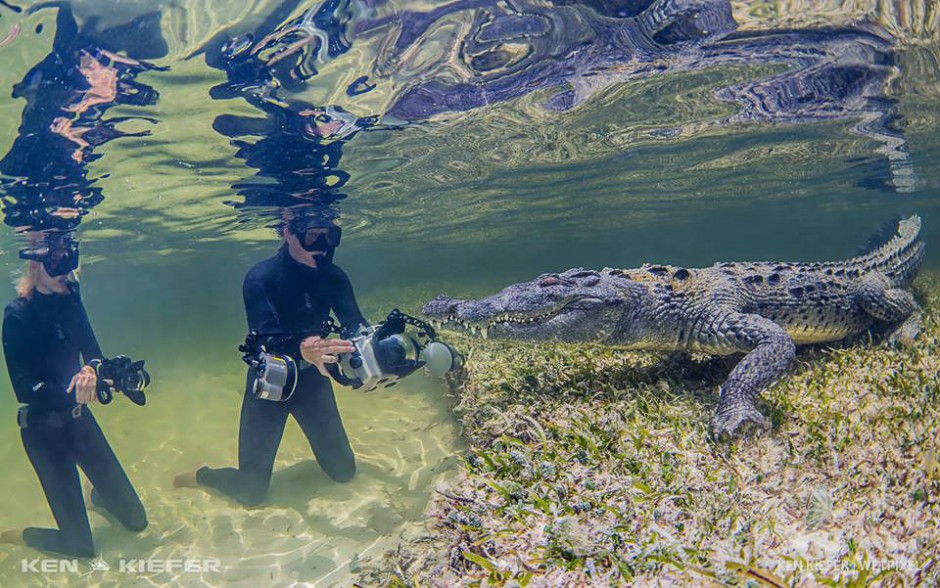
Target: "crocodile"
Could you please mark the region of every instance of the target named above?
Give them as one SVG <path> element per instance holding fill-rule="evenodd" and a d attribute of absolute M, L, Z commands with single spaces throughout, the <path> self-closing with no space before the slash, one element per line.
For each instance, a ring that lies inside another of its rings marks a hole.
<path fill-rule="evenodd" d="M 923 315 L 909 288 L 923 261 L 924 244 L 920 236 L 921 220 L 917 215 L 892 222 L 884 238 L 873 242 L 867 253 L 839 262 L 726 262 L 699 269 L 647 264 L 639 268 L 593 270 L 581 268 L 542 275 L 532 281 L 511 285 L 494 295 L 476 300 L 459 300 L 440 295 L 425 305 L 422 312 L 443 326 L 472 331 L 490 338 L 536 342 L 596 343 L 636 350 L 682 351 L 719 355 L 744 354 L 721 387 L 717 409 L 710 423 L 715 438 L 730 437 L 747 429 L 769 429 L 769 422 L 755 404 L 761 392 L 783 377 L 795 358 L 796 346 L 839 341 L 875 329 L 882 329 L 891 343 L 910 344 L 919 332 Z"/>

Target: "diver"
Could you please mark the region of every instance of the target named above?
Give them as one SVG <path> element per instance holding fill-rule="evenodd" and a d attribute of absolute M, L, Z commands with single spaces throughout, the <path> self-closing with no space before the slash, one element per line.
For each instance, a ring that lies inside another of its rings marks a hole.
<path fill-rule="evenodd" d="M 135 490 L 89 408 L 96 401 L 98 384 L 93 362 L 101 360 L 103 356 L 83 305 L 74 272 L 78 266 L 78 244 L 70 232 L 49 232 L 43 235 L 33 232 L 31 247 L 20 252 L 20 257 L 28 260 L 17 285 L 18 297 L 5 307 L 2 329 L 2 342 L 11 382 L 20 407 L 17 418 L 25 451 L 38 476 L 59 529 L 30 527 L 2 532 L 0 542 L 27 545 L 43 551 L 74 557 L 94 557 L 95 550 L 78 472 L 80 466 L 93 487 L 90 496 L 91 505 L 105 510 L 129 530 L 141 532 L 148 524 L 146 512 Z"/>
<path fill-rule="evenodd" d="M 342 231 L 335 221 L 335 209 L 304 210 L 296 207 L 286 210 L 278 228 L 283 243 L 277 254 L 255 265 L 245 277 L 243 291 L 249 329 L 261 334 L 266 350 L 291 357 L 301 366 L 293 392 L 278 401 L 256 395 L 257 370 L 249 367 L 240 418 L 237 468 L 203 468 L 178 475 L 173 483 L 179 487 L 203 487 L 218 490 L 247 506 L 259 505 L 264 499 L 270 484 L 275 458 L 288 416 L 295 417 L 309 442 L 318 463 L 333 480 L 344 482 L 351 480 L 356 472 L 355 458 L 339 413 L 326 365 L 338 362 L 338 354 L 354 352 L 355 348 L 347 339 L 329 339 L 317 335 L 332 312 L 348 332 L 368 324 L 359 309 L 349 278 L 332 260 Z"/>

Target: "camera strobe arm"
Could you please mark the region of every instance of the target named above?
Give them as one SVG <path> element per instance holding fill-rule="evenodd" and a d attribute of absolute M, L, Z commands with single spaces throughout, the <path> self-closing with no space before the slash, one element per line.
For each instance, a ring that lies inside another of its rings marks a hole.
<path fill-rule="evenodd" d="M 256 367 L 258 354 L 263 351 L 268 352 L 267 348 L 272 342 L 276 345 L 282 345 L 293 339 L 301 339 L 315 335 L 325 338 L 334 333 L 339 333 L 341 329 L 337 326 L 331 316 L 321 325 L 320 330 L 300 331 L 263 331 L 251 330 L 246 337 L 245 342 L 238 346 L 238 350 L 243 353 L 242 360 L 251 367 Z M 261 339 L 268 339 L 268 343 L 263 343 Z"/>
<path fill-rule="evenodd" d="M 400 320 L 404 323 L 409 324 L 418 328 L 424 332 L 419 334 L 425 336 L 430 340 L 434 341 L 437 337 L 435 329 L 428 323 L 416 317 L 403 313 L 395 307 L 389 314 L 386 319 L 385 322 Z"/>

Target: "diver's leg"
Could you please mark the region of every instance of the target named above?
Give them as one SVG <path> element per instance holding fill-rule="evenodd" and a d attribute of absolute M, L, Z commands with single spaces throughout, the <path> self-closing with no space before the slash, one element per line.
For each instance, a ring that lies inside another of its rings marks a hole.
<path fill-rule="evenodd" d="M 356 472 L 355 456 L 351 448 L 340 416 L 331 384 L 329 379 L 320 375 L 315 369 L 309 368 L 302 371 L 298 385 L 298 389 L 289 401 L 291 412 L 298 422 L 309 442 L 319 464 L 328 475 L 336 481 L 343 482 L 351 480 Z"/>
<path fill-rule="evenodd" d="M 148 523 L 145 509 L 137 493 L 105 437 L 96 420 L 89 410 L 84 410 L 82 416 L 73 422 L 76 430 L 75 451 L 77 461 L 93 486 L 91 501 L 94 505 L 105 509 L 119 520 L 123 526 L 133 531 L 142 531 Z"/>
<path fill-rule="evenodd" d="M 29 527 L 23 530 L 23 539 L 26 544 L 40 550 L 75 557 L 93 557 L 95 554 L 91 530 L 86 510 L 77 468 L 69 448 L 72 438 L 69 429 L 71 425 L 61 428 L 54 428 L 39 424 L 32 425 L 20 431 L 27 455 L 38 476 L 47 500 L 59 529 Z"/>
<path fill-rule="evenodd" d="M 239 438 L 239 468 L 216 468 L 202 467 L 195 473 L 198 484 L 216 489 L 234 498 L 245 506 L 255 506 L 263 501 L 269 487 L 277 450 L 281 440 L 289 412 L 285 402 L 257 399 L 250 393 L 253 376 L 249 375 L 248 387 L 243 400 L 240 419 Z"/>

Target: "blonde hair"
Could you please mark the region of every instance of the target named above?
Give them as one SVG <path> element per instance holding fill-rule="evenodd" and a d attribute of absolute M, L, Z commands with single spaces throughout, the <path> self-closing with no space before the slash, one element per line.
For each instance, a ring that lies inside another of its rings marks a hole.
<path fill-rule="evenodd" d="M 14 285 L 18 296 L 30 300 L 36 290 L 36 284 L 38 280 L 42 266 L 41 262 L 30 260 L 21 268 L 19 275 L 15 280 Z M 78 276 L 80 271 L 77 269 L 69 273 L 69 281 L 78 282 Z"/>
<path fill-rule="evenodd" d="M 18 295 L 26 299 L 30 299 L 35 291 L 41 264 L 38 261 L 28 260 L 21 269 L 20 274 L 15 281 L 15 288 Z"/>

